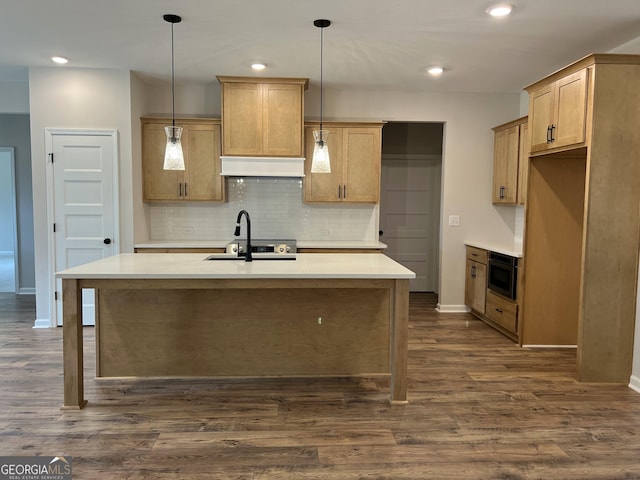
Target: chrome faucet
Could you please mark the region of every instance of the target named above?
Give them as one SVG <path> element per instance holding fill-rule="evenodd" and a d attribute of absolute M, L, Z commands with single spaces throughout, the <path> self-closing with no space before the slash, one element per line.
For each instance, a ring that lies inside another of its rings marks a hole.
<path fill-rule="evenodd" d="M 247 240 L 245 258 L 245 262 L 252 262 L 251 230 L 250 216 L 246 210 L 241 210 L 238 214 L 235 229 L 234 236 L 240 236 L 240 226 L 241 218 L 243 214 L 246 218 L 247 228 Z M 238 254 L 240 254 L 240 250 L 238 246 Z"/>

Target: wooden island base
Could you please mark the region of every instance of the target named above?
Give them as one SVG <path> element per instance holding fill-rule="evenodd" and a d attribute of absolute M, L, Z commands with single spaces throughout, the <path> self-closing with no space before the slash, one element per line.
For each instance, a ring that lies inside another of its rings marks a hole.
<path fill-rule="evenodd" d="M 64 323 L 64 408 L 82 408 L 85 404 L 83 383 L 82 326 L 80 302 L 82 288 L 94 288 L 96 293 L 96 361 L 98 377 L 191 377 L 354 376 L 391 375 L 390 401 L 395 404 L 406 403 L 408 292 L 409 281 L 405 279 L 63 279 Z"/>

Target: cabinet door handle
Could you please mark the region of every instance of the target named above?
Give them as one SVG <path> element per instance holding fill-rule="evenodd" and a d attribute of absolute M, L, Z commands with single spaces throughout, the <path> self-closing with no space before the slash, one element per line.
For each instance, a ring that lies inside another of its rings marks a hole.
<path fill-rule="evenodd" d="M 184 196 L 187 197 L 187 184 L 185 181 L 184 186 Z"/>
<path fill-rule="evenodd" d="M 343 185 L 343 198 L 346 199 L 347 195 L 346 185 Z"/>
<path fill-rule="evenodd" d="M 499 197 L 502 201 L 505 197 L 505 187 L 503 186 L 501 186 L 499 192 Z"/>
<path fill-rule="evenodd" d="M 180 181 L 179 186 L 179 197 L 182 197 L 182 184 Z"/>
<path fill-rule="evenodd" d="M 342 198 L 341 193 L 341 185 L 338 185 L 338 198 L 340 199 Z"/>
<path fill-rule="evenodd" d="M 472 277 L 476 277 L 476 269 L 475 265 L 472 265 L 471 270 L 471 275 Z"/>
<path fill-rule="evenodd" d="M 555 124 L 552 124 L 551 127 L 551 143 L 552 143 L 556 140 L 554 134 L 554 132 L 556 128 Z"/>
<path fill-rule="evenodd" d="M 547 136 L 546 141 L 547 143 L 551 143 L 551 126 L 548 126 L 547 131 Z"/>

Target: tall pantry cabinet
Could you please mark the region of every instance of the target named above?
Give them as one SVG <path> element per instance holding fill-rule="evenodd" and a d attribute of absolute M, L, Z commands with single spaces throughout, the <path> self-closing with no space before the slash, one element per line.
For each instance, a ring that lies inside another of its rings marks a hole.
<path fill-rule="evenodd" d="M 640 225 L 640 55 L 593 54 L 525 88 L 530 93 L 529 122 L 531 145 L 528 189 L 525 212 L 524 253 L 525 271 L 522 345 L 577 345 L 577 380 L 587 382 L 628 383 L 632 367 Z"/>

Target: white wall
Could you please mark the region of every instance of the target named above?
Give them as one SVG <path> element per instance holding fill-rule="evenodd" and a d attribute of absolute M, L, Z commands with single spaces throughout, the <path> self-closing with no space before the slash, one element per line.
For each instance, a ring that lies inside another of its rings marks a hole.
<path fill-rule="evenodd" d="M 3 81 L 0 85 L 0 112 L 5 113 L 29 113 L 29 102 L 28 91 L 29 87 L 26 81 L 17 82 L 9 81 Z"/>
<path fill-rule="evenodd" d="M 363 118 L 401 121 L 444 122 L 443 175 L 442 188 L 443 194 L 441 212 L 440 305 L 443 310 L 463 308 L 464 298 L 465 253 L 464 240 L 472 240 L 486 243 L 513 250 L 516 226 L 514 207 L 494 207 L 491 202 L 493 159 L 493 127 L 519 117 L 520 94 L 454 94 L 366 91 L 333 91 L 325 88 L 324 97 L 325 112 L 329 117 Z M 461 225 L 457 227 L 448 227 L 448 215 L 460 215 Z"/>
<path fill-rule="evenodd" d="M 13 147 L 14 151 L 18 231 L 17 233 L 18 253 L 19 284 L 16 290 L 21 294 L 31 294 L 35 293 L 33 216 L 31 174 L 30 118 L 28 114 L 2 114 L 0 116 L 0 146 Z M 24 98 L 28 104 L 28 93 L 25 88 L 28 84 L 24 82 L 25 87 Z M 0 110 L 4 105 L 0 105 Z"/>
<path fill-rule="evenodd" d="M 49 284 L 51 273 L 48 255 L 49 229 L 47 220 L 46 169 L 45 128 L 69 128 L 116 129 L 119 135 L 120 219 L 120 251 L 125 252 L 133 250 L 133 209 L 130 77 L 129 72 L 109 70 L 90 70 L 59 68 L 31 68 L 29 72 L 29 88 L 31 128 L 32 170 L 35 248 L 36 300 L 36 325 L 47 323 L 51 317 L 50 306 L 51 293 Z"/>
<path fill-rule="evenodd" d="M 0 230 L 0 253 L 14 253 L 15 249 L 14 243 L 15 237 L 15 233 L 13 227 L 13 218 L 15 214 L 14 205 L 13 154 L 9 151 L 0 151 L 0 223 L 3 227 Z"/>

